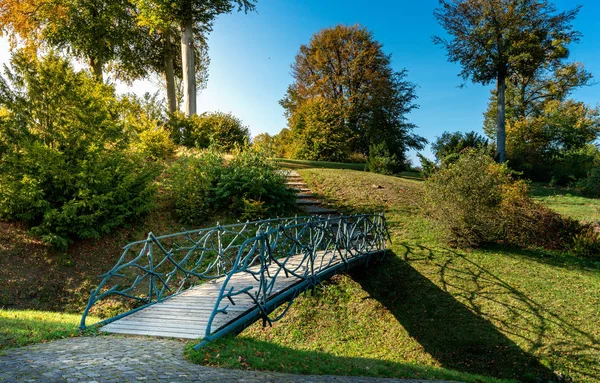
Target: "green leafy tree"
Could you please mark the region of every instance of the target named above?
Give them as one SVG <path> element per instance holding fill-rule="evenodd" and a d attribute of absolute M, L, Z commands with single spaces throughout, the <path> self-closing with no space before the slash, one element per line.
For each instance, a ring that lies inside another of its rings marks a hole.
<path fill-rule="evenodd" d="M 554 177 L 556 182 L 564 184 L 585 176 L 595 156 L 594 152 L 587 154 L 581 151 L 600 137 L 600 110 L 596 108 L 591 108 L 582 103 L 571 100 L 561 101 L 553 100 L 545 103 L 543 110 L 539 111 L 536 115 L 521 119 L 509 121 L 507 125 L 507 155 L 513 168 L 524 173 L 528 177 L 538 181 L 549 181 Z"/>
<path fill-rule="evenodd" d="M 304 137 L 304 132 L 318 132 L 326 120 L 332 141 L 342 144 L 340 152 L 334 155 L 340 159 L 353 151 L 368 155 L 370 146 L 384 142 L 390 152 L 402 163 L 408 148 L 422 148 L 426 140 L 412 133 L 416 126 L 407 120 L 407 114 L 418 106 L 414 104 L 416 98 L 415 85 L 405 80 L 407 71 L 395 72 L 391 66 L 391 56 L 384 53 L 381 44 L 374 40 L 372 33 L 359 25 L 351 26 L 338 25 L 332 28 L 323 29 L 315 34 L 308 45 L 302 45 L 292 66 L 293 84 L 289 86 L 286 95 L 280 102 L 285 111 L 294 137 Z M 318 118 L 307 119 L 305 115 L 314 115 L 313 110 L 320 110 Z M 299 153 L 308 152 L 299 145 Z M 307 151 L 315 153 L 313 148 Z"/>
<path fill-rule="evenodd" d="M 440 6 L 434 13 L 436 19 L 450 36 L 450 40 L 434 36 L 434 42 L 445 47 L 450 61 L 462 64 L 461 77 L 486 85 L 496 80 L 497 107 L 497 154 L 500 162 L 504 162 L 506 137 L 505 125 L 505 92 L 507 79 L 514 75 L 532 79 L 539 68 L 562 59 L 568 56 L 567 44 L 578 40 L 579 34 L 572 29 L 571 21 L 576 17 L 580 7 L 565 12 L 557 13 L 555 6 L 548 0 L 440 0 Z"/>
<path fill-rule="evenodd" d="M 48 46 L 61 49 L 71 55 L 88 63 L 96 78 L 102 81 L 105 68 L 109 64 L 117 65 L 120 69 L 120 74 L 130 78 L 138 78 L 145 74 L 146 68 L 142 65 L 155 50 L 144 49 L 150 46 L 148 42 L 148 30 L 138 25 L 136 16 L 137 12 L 133 4 L 128 0 L 0 0 L 0 27 L 2 31 L 23 39 L 34 52 Z"/>
<path fill-rule="evenodd" d="M 13 71 L 7 70 L 0 82 L 0 110 L 4 111 L 0 118 L 0 217 L 22 221 L 29 225 L 34 233 L 39 235 L 45 241 L 64 248 L 74 238 L 96 238 L 123 224 L 129 219 L 145 213 L 150 209 L 155 191 L 152 185 L 158 169 L 130 151 L 129 129 L 117 115 L 118 105 L 113 88 L 97 81 L 84 72 L 75 72 L 69 63 L 55 54 L 50 54 L 42 59 L 33 61 L 23 53 L 13 56 Z"/>
<path fill-rule="evenodd" d="M 181 56 L 183 85 L 184 89 L 185 115 L 190 116 L 196 113 L 196 93 L 197 89 L 196 72 L 196 46 L 199 36 L 203 36 L 212 30 L 212 23 L 218 15 L 232 12 L 237 6 L 237 10 L 252 11 L 255 7 L 255 0 L 136 0 L 141 13 L 141 19 L 145 24 L 153 27 L 166 29 L 175 26 L 179 28 L 181 39 Z"/>

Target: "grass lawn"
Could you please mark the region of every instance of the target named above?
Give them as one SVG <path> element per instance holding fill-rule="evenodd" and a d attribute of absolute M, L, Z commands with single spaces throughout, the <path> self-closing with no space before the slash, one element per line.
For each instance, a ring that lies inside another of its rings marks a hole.
<path fill-rule="evenodd" d="M 314 161 L 292 159 L 276 158 L 275 161 L 282 167 L 288 169 L 297 169 L 316 168 L 339 169 L 349 169 L 362 171 L 365 170 L 365 163 L 346 163 L 336 162 Z"/>
<path fill-rule="evenodd" d="M 586 222 L 600 222 L 600 199 L 587 198 L 581 195 L 579 191 L 571 188 L 551 187 L 540 184 L 533 184 L 531 188 L 531 194 L 533 198 L 546 205 L 561 214 Z"/>
<path fill-rule="evenodd" d="M 389 177 L 363 172 L 329 169 L 299 169 L 313 189 L 344 212 L 385 211 L 392 236 L 391 252 L 379 265 L 335 277 L 320 287 L 315 295 L 306 294 L 298 298 L 286 316 L 272 328 L 263 329 L 260 323 L 252 325 L 237 337 L 222 339 L 196 352 L 188 347 L 187 356 L 197 363 L 223 367 L 307 373 L 450 379 L 472 382 L 500 379 L 530 382 L 570 379 L 577 382 L 596 382 L 600 380 L 600 264 L 546 251 L 529 251 L 497 247 L 468 251 L 455 251 L 438 242 L 435 229 L 419 212 L 421 182 L 401 177 Z"/>
<path fill-rule="evenodd" d="M 44 311 L 24 310 L 0 310 L 0 350 L 53 340 L 68 337 L 78 336 L 80 332 L 78 330 L 80 315 Z M 97 321 L 97 318 L 90 318 L 91 321 Z"/>

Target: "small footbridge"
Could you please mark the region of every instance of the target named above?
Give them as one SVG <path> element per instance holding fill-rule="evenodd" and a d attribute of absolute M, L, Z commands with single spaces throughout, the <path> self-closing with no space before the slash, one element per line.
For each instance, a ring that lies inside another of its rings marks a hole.
<path fill-rule="evenodd" d="M 79 328 L 86 329 L 86 316 L 92 312 L 106 317 L 120 310 L 125 312 L 98 323 L 101 332 L 195 339 L 203 340 L 196 347 L 229 333 L 237 333 L 260 318 L 264 325 L 277 321 L 285 314 L 295 298 L 302 292 L 313 288 L 321 281 L 353 267 L 365 267 L 371 259 L 383 257 L 389 237 L 384 216 L 373 214 L 330 217 L 313 216 L 273 219 L 200 229 L 162 236 L 148 235 L 147 239 L 128 244 L 113 269 L 101 276 L 101 283 L 92 291 Z M 286 306 L 273 317 L 273 310 L 282 305 Z"/>

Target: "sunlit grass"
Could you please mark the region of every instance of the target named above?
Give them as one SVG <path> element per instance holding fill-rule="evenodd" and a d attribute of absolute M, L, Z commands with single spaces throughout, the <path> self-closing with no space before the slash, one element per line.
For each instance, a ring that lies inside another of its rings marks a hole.
<path fill-rule="evenodd" d="M 32 344 L 44 342 L 56 339 L 78 336 L 80 332 L 78 328 L 81 317 L 80 315 L 55 312 L 28 310 L 0 310 L 0 350 Z M 97 322 L 98 318 L 90 317 L 87 320 Z"/>

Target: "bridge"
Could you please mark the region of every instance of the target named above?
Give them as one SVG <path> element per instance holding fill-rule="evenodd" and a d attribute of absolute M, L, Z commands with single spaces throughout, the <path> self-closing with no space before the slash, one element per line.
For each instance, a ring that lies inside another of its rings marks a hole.
<path fill-rule="evenodd" d="M 269 325 L 283 317 L 297 296 L 333 275 L 383 257 L 389 236 L 384 215 L 363 214 L 346 216 L 326 217 L 314 216 L 273 219 L 206 228 L 159 236 L 150 233 L 146 239 L 126 245 L 116 265 L 108 272 L 100 276 L 102 281 L 92 292 L 81 319 L 80 328 L 85 330 L 87 317 L 90 312 L 110 318 L 96 324 L 103 332 L 123 334 L 184 338 L 201 340 L 196 348 L 229 333 L 238 333 L 258 319 Z M 283 305 L 276 316 L 272 316 L 275 309 Z"/>

